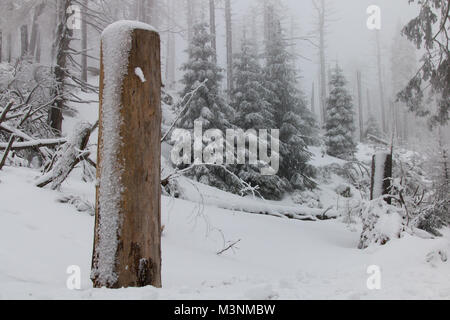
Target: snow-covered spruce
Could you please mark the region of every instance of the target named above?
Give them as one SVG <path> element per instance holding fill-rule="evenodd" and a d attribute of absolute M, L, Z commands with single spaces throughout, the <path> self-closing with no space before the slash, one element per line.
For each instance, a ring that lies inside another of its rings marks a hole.
<path fill-rule="evenodd" d="M 331 90 L 330 95 L 327 101 L 326 134 L 326 139 L 327 153 L 332 156 L 348 160 L 353 159 L 356 151 L 356 144 L 353 136 L 356 129 L 354 121 L 354 111 L 352 98 L 345 87 L 347 83 L 342 70 L 337 64 L 333 71 L 330 82 Z"/>
<path fill-rule="evenodd" d="M 117 154 L 120 146 L 123 142 L 120 137 L 120 129 L 123 121 L 120 113 L 121 107 L 121 97 L 122 83 L 128 69 L 129 55 L 132 44 L 132 32 L 137 29 L 155 31 L 153 27 L 146 24 L 134 21 L 119 21 L 108 26 L 102 33 L 102 46 L 104 81 L 104 88 L 102 102 L 101 124 L 103 129 L 102 139 L 99 146 L 102 157 L 100 165 L 100 180 L 99 205 L 102 211 L 102 216 L 99 220 L 98 228 L 97 255 L 94 259 L 93 269 L 91 277 L 104 286 L 114 284 L 117 280 L 117 275 L 114 271 L 118 242 L 118 232 L 121 222 L 119 218 L 120 203 L 123 190 L 121 190 L 121 174 L 124 169 L 117 160 Z"/>
<path fill-rule="evenodd" d="M 264 56 L 265 60 L 264 75 L 264 85 L 267 90 L 266 99 L 270 106 L 270 112 L 273 116 L 274 128 L 280 128 L 280 165 L 279 176 L 286 181 L 291 189 L 302 189 L 316 187 L 313 181 L 314 169 L 308 163 L 312 156 L 306 146 L 313 143 L 317 134 L 315 118 L 308 109 L 302 93 L 299 89 L 298 76 L 295 67 L 294 57 L 291 53 L 280 23 L 277 21 L 267 44 Z"/>

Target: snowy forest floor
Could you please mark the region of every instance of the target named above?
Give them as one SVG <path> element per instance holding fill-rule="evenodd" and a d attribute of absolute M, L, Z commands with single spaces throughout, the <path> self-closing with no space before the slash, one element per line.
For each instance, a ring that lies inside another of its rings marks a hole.
<path fill-rule="evenodd" d="M 344 222 L 345 217 L 324 221 L 308 222 L 255 214 L 263 208 L 274 213 L 278 211 L 305 210 L 314 217 L 330 207 L 342 206 L 334 189 L 346 181 L 336 176 L 316 192 L 322 206 L 319 210 L 303 207 L 288 199 L 282 202 L 265 201 L 251 198 L 243 198 L 182 178 L 180 182 L 185 200 L 162 197 L 162 221 L 164 228 L 162 244 L 163 264 L 163 289 L 152 288 L 111 290 L 93 288 L 90 279 L 90 272 L 94 230 L 94 216 L 76 211 L 76 207 L 57 201 L 64 195 L 76 196 L 93 203 L 95 195 L 94 183 L 83 183 L 80 178 L 81 171 L 78 167 L 58 192 L 34 187 L 34 181 L 41 173 L 34 169 L 5 167 L 0 174 L 0 299 L 450 299 L 450 262 L 427 261 L 427 254 L 441 250 L 450 254 L 450 229 L 443 230 L 444 237 L 428 240 L 406 235 L 401 239 L 396 239 L 381 247 L 371 247 L 366 250 L 357 250 L 361 232 L 360 221 L 350 225 Z M 96 122 L 98 106 L 94 104 L 75 106 L 79 113 L 75 119 L 67 117 L 64 124 L 65 133 L 69 133 L 80 119 Z M 79 266 L 81 270 L 81 290 L 73 291 L 67 289 L 66 283 L 69 276 L 66 272 L 69 266 Z M 381 267 L 381 290 L 370 291 L 367 287 L 368 267 L 373 265 Z M 313 165 L 323 167 L 342 160 L 321 155 L 319 148 L 311 148 L 314 154 Z M 358 156 L 359 161 L 369 161 L 373 151 L 366 146 L 360 146 Z M 220 255 L 216 253 L 239 240 L 235 251 L 229 250 Z M 98 137 L 92 135 L 90 143 L 95 144 Z M 87 100 L 95 100 L 93 96 L 87 96 Z M 352 190 L 355 198 L 358 194 L 357 190 Z M 167 144 L 162 151 L 167 152 Z M 335 215 L 331 210 L 329 216 Z"/>
<path fill-rule="evenodd" d="M 60 193 L 36 188 L 32 183 L 39 172 L 28 169 L 6 167 L 1 175 L 0 190 L 2 197 L 0 212 L 0 299 L 243 299 L 450 299 L 450 263 L 428 263 L 425 256 L 434 250 L 450 250 L 450 230 L 444 230 L 444 237 L 432 240 L 426 240 L 406 235 L 402 239 L 389 242 L 386 246 L 357 250 L 360 232 L 358 227 L 350 228 L 340 219 L 317 222 L 304 222 L 232 211 L 206 206 L 199 210 L 199 205 L 192 202 L 163 197 L 163 223 L 165 227 L 163 237 L 163 289 L 152 288 L 111 290 L 93 289 L 89 278 L 93 239 L 94 218 L 86 213 L 79 213 L 70 205 L 58 203 Z M 63 192 L 93 197 L 94 184 L 85 184 L 76 179 L 71 179 L 64 185 Z M 374 291 L 367 290 L 367 268 L 371 265 L 380 266 L 382 274 L 382 289 Z M 76 265 L 81 268 L 82 290 L 70 291 L 66 286 L 68 266 Z M 216 253 L 224 248 L 224 242 L 241 240 L 235 252 L 229 251 L 220 256 Z"/>

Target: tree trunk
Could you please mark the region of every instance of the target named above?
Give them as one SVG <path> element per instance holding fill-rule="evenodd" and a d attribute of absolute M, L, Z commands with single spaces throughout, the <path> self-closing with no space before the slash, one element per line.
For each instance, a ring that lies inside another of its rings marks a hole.
<path fill-rule="evenodd" d="M 2 52 L 3 44 L 3 34 L 1 30 L 0 32 L 0 63 L 2 63 L 3 51 Z"/>
<path fill-rule="evenodd" d="M 326 65 L 325 42 L 325 27 L 326 29 L 325 22 L 325 1 L 321 0 L 321 3 L 319 17 L 319 45 L 320 67 L 320 100 L 322 123 L 325 124 L 327 119 L 326 107 L 327 93 L 327 86 Z"/>
<path fill-rule="evenodd" d="M 361 73 L 359 70 L 357 73 L 358 98 L 358 102 L 359 118 L 360 139 L 360 142 L 363 142 L 364 138 L 364 123 L 362 97 L 362 78 Z"/>
<path fill-rule="evenodd" d="M 158 11 L 157 4 L 157 0 L 148 0 L 147 20 L 147 22 L 156 28 L 160 27 L 159 26 L 159 18 L 157 13 Z"/>
<path fill-rule="evenodd" d="M 31 35 L 30 39 L 29 52 L 31 55 L 35 55 L 35 52 L 37 48 L 37 43 L 38 39 L 39 29 L 38 19 L 42 13 L 44 9 L 46 4 L 44 2 L 36 6 L 33 17 Z"/>
<path fill-rule="evenodd" d="M 385 195 L 389 195 L 391 191 L 392 183 L 393 157 L 391 153 L 379 153 L 374 155 L 372 161 L 371 191 L 371 200 L 379 198 Z M 386 197 L 386 202 L 391 205 L 391 199 Z"/>
<path fill-rule="evenodd" d="M 11 63 L 12 61 L 12 37 L 11 33 L 8 33 L 7 38 L 7 59 L 8 63 Z"/>
<path fill-rule="evenodd" d="M 66 98 L 64 97 L 67 61 L 67 56 L 73 32 L 67 28 L 67 23 L 68 17 L 67 10 L 71 4 L 71 0 L 64 0 L 59 3 L 58 14 L 59 23 L 58 24 L 55 42 L 53 48 L 56 54 L 56 63 L 53 71 L 56 82 L 56 87 L 53 94 L 56 98 L 55 102 L 49 112 L 49 123 L 51 127 L 57 135 L 61 135 L 62 130 L 63 112 L 66 102 Z"/>
<path fill-rule="evenodd" d="M 109 70 L 115 66 L 106 66 L 105 63 L 115 58 L 104 58 L 109 53 L 102 50 L 101 57 L 100 94 L 100 117 L 97 173 L 99 184 L 97 188 L 95 239 L 92 276 L 95 287 L 105 287 L 112 288 L 153 286 L 161 288 L 161 223 L 160 219 L 161 183 L 160 177 L 161 133 L 161 80 L 160 39 L 157 32 L 137 29 L 132 31 L 131 49 L 128 56 L 128 69 L 123 78 L 117 104 L 121 106 L 116 117 L 117 111 L 110 100 L 104 99 L 103 95 L 108 93 L 104 82 L 114 77 Z M 146 79 L 145 82 L 135 75 L 135 70 L 140 67 Z M 103 41 L 109 40 L 104 36 Z"/>
<path fill-rule="evenodd" d="M 388 133 L 387 132 L 386 111 L 385 98 L 383 80 L 382 68 L 381 51 L 381 46 L 379 34 L 379 32 L 377 29 L 376 34 L 376 38 L 377 56 L 377 60 L 378 82 L 379 86 L 381 117 L 382 115 L 382 129 L 384 134 Z"/>
<path fill-rule="evenodd" d="M 195 19 L 194 18 L 194 12 L 193 1 L 191 0 L 186 0 L 187 4 L 187 20 L 188 40 L 189 45 L 192 41 L 193 37 L 193 28 Z"/>
<path fill-rule="evenodd" d="M 28 32 L 28 27 L 27 25 L 23 25 L 20 29 L 21 39 L 21 57 L 22 57 L 26 56 L 29 52 Z"/>
<path fill-rule="evenodd" d="M 82 52 L 81 57 L 81 80 L 85 83 L 87 83 L 88 79 L 88 62 L 87 49 L 88 31 L 87 26 L 88 28 L 87 21 L 87 9 L 89 4 L 89 0 L 83 0 L 82 12 L 81 33 L 81 48 Z M 85 91 L 86 91 L 86 87 L 81 88 Z"/>
<path fill-rule="evenodd" d="M 228 101 L 232 101 L 231 100 L 233 89 L 233 64 L 232 31 L 232 24 L 231 5 L 230 0 L 225 0 L 225 11 L 226 29 L 226 33 L 227 65 L 227 85 Z"/>
<path fill-rule="evenodd" d="M 311 111 L 314 115 L 316 114 L 315 101 L 315 83 L 313 82 L 312 86 L 311 103 Z"/>
<path fill-rule="evenodd" d="M 37 37 L 37 41 L 35 55 L 35 61 L 38 63 L 42 62 L 41 61 L 41 31 L 38 31 Z"/>
<path fill-rule="evenodd" d="M 212 39 L 211 43 L 212 47 L 213 48 L 215 53 L 214 56 L 214 62 L 217 62 L 217 48 L 216 41 L 217 43 L 216 31 L 215 4 L 215 0 L 209 0 L 210 16 L 210 31 Z"/>
<path fill-rule="evenodd" d="M 167 38 L 167 42 L 166 47 L 167 47 L 166 60 L 166 84 L 169 89 L 173 89 L 175 85 L 176 79 L 175 81 L 176 57 L 176 45 L 175 36 L 172 29 L 174 26 L 172 21 L 170 18 L 169 23 L 169 30 Z M 168 11 L 173 13 L 176 9 L 174 4 L 174 0 L 168 0 Z"/>

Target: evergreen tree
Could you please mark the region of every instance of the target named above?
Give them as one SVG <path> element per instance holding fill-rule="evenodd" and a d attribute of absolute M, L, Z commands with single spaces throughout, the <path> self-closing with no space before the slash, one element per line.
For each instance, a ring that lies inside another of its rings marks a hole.
<path fill-rule="evenodd" d="M 352 98 L 345 87 L 347 83 L 342 70 L 337 64 L 332 73 L 330 83 L 331 92 L 327 101 L 326 141 L 327 153 L 332 156 L 344 159 L 352 159 L 356 151 L 356 144 L 354 140 L 354 133 L 356 129 L 354 121 L 354 111 Z"/>
<path fill-rule="evenodd" d="M 264 86 L 264 78 L 262 69 L 259 63 L 255 44 L 251 42 L 244 37 L 242 44 L 240 53 L 234 55 L 234 85 L 232 105 L 237 113 L 235 124 L 240 128 L 245 130 L 250 129 L 269 129 L 274 127 L 273 116 L 270 104 L 266 100 L 267 89 Z"/>
<path fill-rule="evenodd" d="M 264 69 L 265 79 L 265 85 L 268 90 L 266 98 L 270 105 L 275 127 L 280 129 L 280 170 L 279 175 L 287 180 L 292 187 L 298 189 L 315 186 L 311 178 L 314 175 L 312 167 L 308 165 L 311 155 L 307 148 L 307 143 L 312 141 L 314 134 L 314 117 L 308 109 L 300 91 L 298 88 L 297 75 L 294 64 L 294 57 L 289 51 L 287 42 L 284 39 L 279 21 L 276 28 L 270 30 L 270 35 L 266 44 L 266 54 L 265 52 L 266 65 Z"/>
<path fill-rule="evenodd" d="M 192 99 L 184 114 L 180 118 L 180 127 L 186 129 L 193 129 L 195 121 L 202 121 L 204 131 L 212 128 L 223 130 L 231 126 L 230 120 L 234 114 L 232 108 L 225 103 L 224 99 L 220 96 L 219 85 L 222 78 L 222 69 L 218 67 L 214 58 L 215 52 L 211 44 L 212 37 L 208 32 L 208 25 L 205 23 L 200 23 L 194 26 L 194 32 L 192 41 L 187 51 L 189 55 L 189 61 L 181 67 L 185 72 L 182 82 L 185 87 L 181 95 L 184 96 L 192 91 L 207 79 L 206 85 L 200 89 Z"/>
<path fill-rule="evenodd" d="M 232 106 L 236 111 L 235 125 L 245 131 L 251 129 L 257 130 L 274 128 L 274 117 L 271 106 L 265 98 L 267 90 L 264 86 L 264 81 L 263 70 L 259 63 L 256 45 L 244 36 L 241 46 L 241 51 L 234 55 L 234 66 L 233 79 L 234 85 Z M 286 183 L 279 176 L 266 176 L 262 175 L 259 167 L 247 164 L 235 166 L 232 170 L 236 173 L 238 177 L 254 186 L 258 186 L 260 194 L 267 199 L 280 200 L 287 189 Z"/>

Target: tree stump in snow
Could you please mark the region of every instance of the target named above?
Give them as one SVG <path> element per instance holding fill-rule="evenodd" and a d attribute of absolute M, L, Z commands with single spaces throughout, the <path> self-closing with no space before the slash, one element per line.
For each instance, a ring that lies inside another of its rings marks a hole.
<path fill-rule="evenodd" d="M 382 197 L 382 196 L 390 194 L 392 185 L 392 179 L 393 159 L 391 153 L 382 152 L 373 156 L 372 163 L 371 189 L 371 200 L 373 200 Z M 386 197 L 385 201 L 389 204 L 391 204 L 391 199 Z"/>
<path fill-rule="evenodd" d="M 95 287 L 103 287 L 112 288 L 152 286 L 161 287 L 161 188 L 160 184 L 161 126 L 161 88 L 160 35 L 146 24 L 127 21 L 119 21 L 106 28 L 102 35 L 100 89 L 100 115 L 98 152 L 95 239 L 91 276 Z"/>

